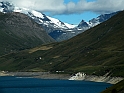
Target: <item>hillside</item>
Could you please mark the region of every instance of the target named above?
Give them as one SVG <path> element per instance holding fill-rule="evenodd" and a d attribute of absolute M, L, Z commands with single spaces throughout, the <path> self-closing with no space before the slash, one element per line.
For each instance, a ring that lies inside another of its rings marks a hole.
<path fill-rule="evenodd" d="M 25 49 L 35 47 L 39 45 L 49 43 L 55 41 L 40 27 L 42 26 L 40 26 L 32 20 L 32 19 L 25 15 L 20 13 L 11 13 L 3 14 L 5 13 L 0 13 L 0 55 L 5 54 L 10 52 L 14 52 L 16 51 Z"/>
<path fill-rule="evenodd" d="M 124 77 L 124 42 L 124 25 L 123 27 L 124 21 L 124 11 L 122 11 L 105 22 L 96 26 L 73 38 L 69 40 L 58 43 L 55 43 L 47 45 L 24 51 L 18 53 L 14 53 L 4 56 L 0 57 L 0 70 L 19 71 L 49 71 L 53 72 L 58 71 L 63 71 L 66 73 L 71 73 L 78 72 L 80 71 L 88 74 L 103 75 L 107 73 L 112 76 L 120 76 Z"/>
<path fill-rule="evenodd" d="M 111 87 L 100 93 L 124 93 L 124 80 Z"/>

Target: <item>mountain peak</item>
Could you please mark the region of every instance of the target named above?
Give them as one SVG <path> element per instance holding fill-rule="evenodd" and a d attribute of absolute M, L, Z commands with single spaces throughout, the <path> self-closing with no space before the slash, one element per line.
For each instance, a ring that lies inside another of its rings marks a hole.
<path fill-rule="evenodd" d="M 79 23 L 78 27 L 82 28 L 83 27 L 89 27 L 88 23 L 83 20 Z"/>
<path fill-rule="evenodd" d="M 0 7 L 2 8 L 1 11 L 2 12 L 7 13 L 8 12 L 12 12 L 14 9 L 14 5 L 6 1 L 2 1 L 4 2 L 0 2 Z"/>

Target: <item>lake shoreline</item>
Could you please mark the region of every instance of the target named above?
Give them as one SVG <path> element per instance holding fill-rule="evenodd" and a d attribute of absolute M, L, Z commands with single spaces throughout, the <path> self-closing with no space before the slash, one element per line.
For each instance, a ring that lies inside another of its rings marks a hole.
<path fill-rule="evenodd" d="M 0 74 L 0 76 L 9 76 L 24 77 L 30 77 L 44 79 L 54 79 L 67 80 L 71 80 L 86 81 L 101 82 L 110 83 L 111 84 L 115 84 L 119 82 L 124 79 L 123 77 L 117 77 L 103 76 L 89 75 L 85 75 L 81 77 L 79 76 L 75 78 L 72 78 L 76 76 L 72 76 L 68 74 L 55 74 L 48 72 L 9 72 L 1 71 Z"/>
<path fill-rule="evenodd" d="M 11 76 L 24 77 L 30 77 L 44 79 L 63 79 L 67 80 L 71 77 L 70 76 L 69 74 L 55 74 L 48 72 L 0 72 L 0 76 Z"/>

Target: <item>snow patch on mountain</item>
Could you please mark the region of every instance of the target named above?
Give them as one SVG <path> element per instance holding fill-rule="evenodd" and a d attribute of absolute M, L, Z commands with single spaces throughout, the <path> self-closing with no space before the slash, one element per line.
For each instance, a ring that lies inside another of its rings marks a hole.
<path fill-rule="evenodd" d="M 33 10 L 31 12 L 33 15 L 43 19 L 44 17 L 41 13 Z"/>
<path fill-rule="evenodd" d="M 47 16 L 47 19 L 48 17 L 51 21 L 51 23 L 53 23 L 60 28 L 68 29 L 67 28 L 67 27 L 64 23 L 57 19 Z"/>
<path fill-rule="evenodd" d="M 69 28 L 74 28 L 78 25 L 69 24 L 67 23 L 63 23 Z"/>

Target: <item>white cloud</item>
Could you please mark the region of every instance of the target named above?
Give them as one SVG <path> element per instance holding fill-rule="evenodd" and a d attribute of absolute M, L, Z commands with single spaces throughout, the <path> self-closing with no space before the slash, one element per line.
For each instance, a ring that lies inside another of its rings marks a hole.
<path fill-rule="evenodd" d="M 122 10 L 124 10 L 124 0 L 97 0 L 93 2 L 88 2 L 85 0 L 80 0 L 76 3 L 74 2 L 70 2 L 66 4 L 65 5 L 64 0 L 3 0 L 5 1 L 9 1 L 13 3 L 14 3 L 15 6 L 25 7 L 30 8 L 44 12 L 50 12 L 52 14 L 66 14 L 81 13 L 85 11 L 90 11 L 98 13 L 105 13 L 117 11 Z"/>
<path fill-rule="evenodd" d="M 79 2 L 75 4 L 73 3 L 74 4 L 69 4 L 69 3 L 66 5 L 69 11 L 66 11 L 66 13 L 81 13 L 85 11 L 90 11 L 98 13 L 105 13 L 117 11 L 122 10 L 124 10 L 124 7 L 123 3 L 124 5 L 124 0 L 99 0 L 91 2 L 87 2 L 86 0 L 80 0 Z"/>
<path fill-rule="evenodd" d="M 5 0 L 4 1 L 8 1 L 12 3 L 16 6 L 21 7 L 29 8 L 37 10 L 44 12 L 44 11 L 47 12 L 51 12 L 52 14 L 52 12 L 55 13 L 61 14 L 63 11 L 63 10 L 67 10 L 65 8 L 64 1 L 62 0 Z M 1 1 L 3 1 L 3 0 L 0 0 Z"/>

